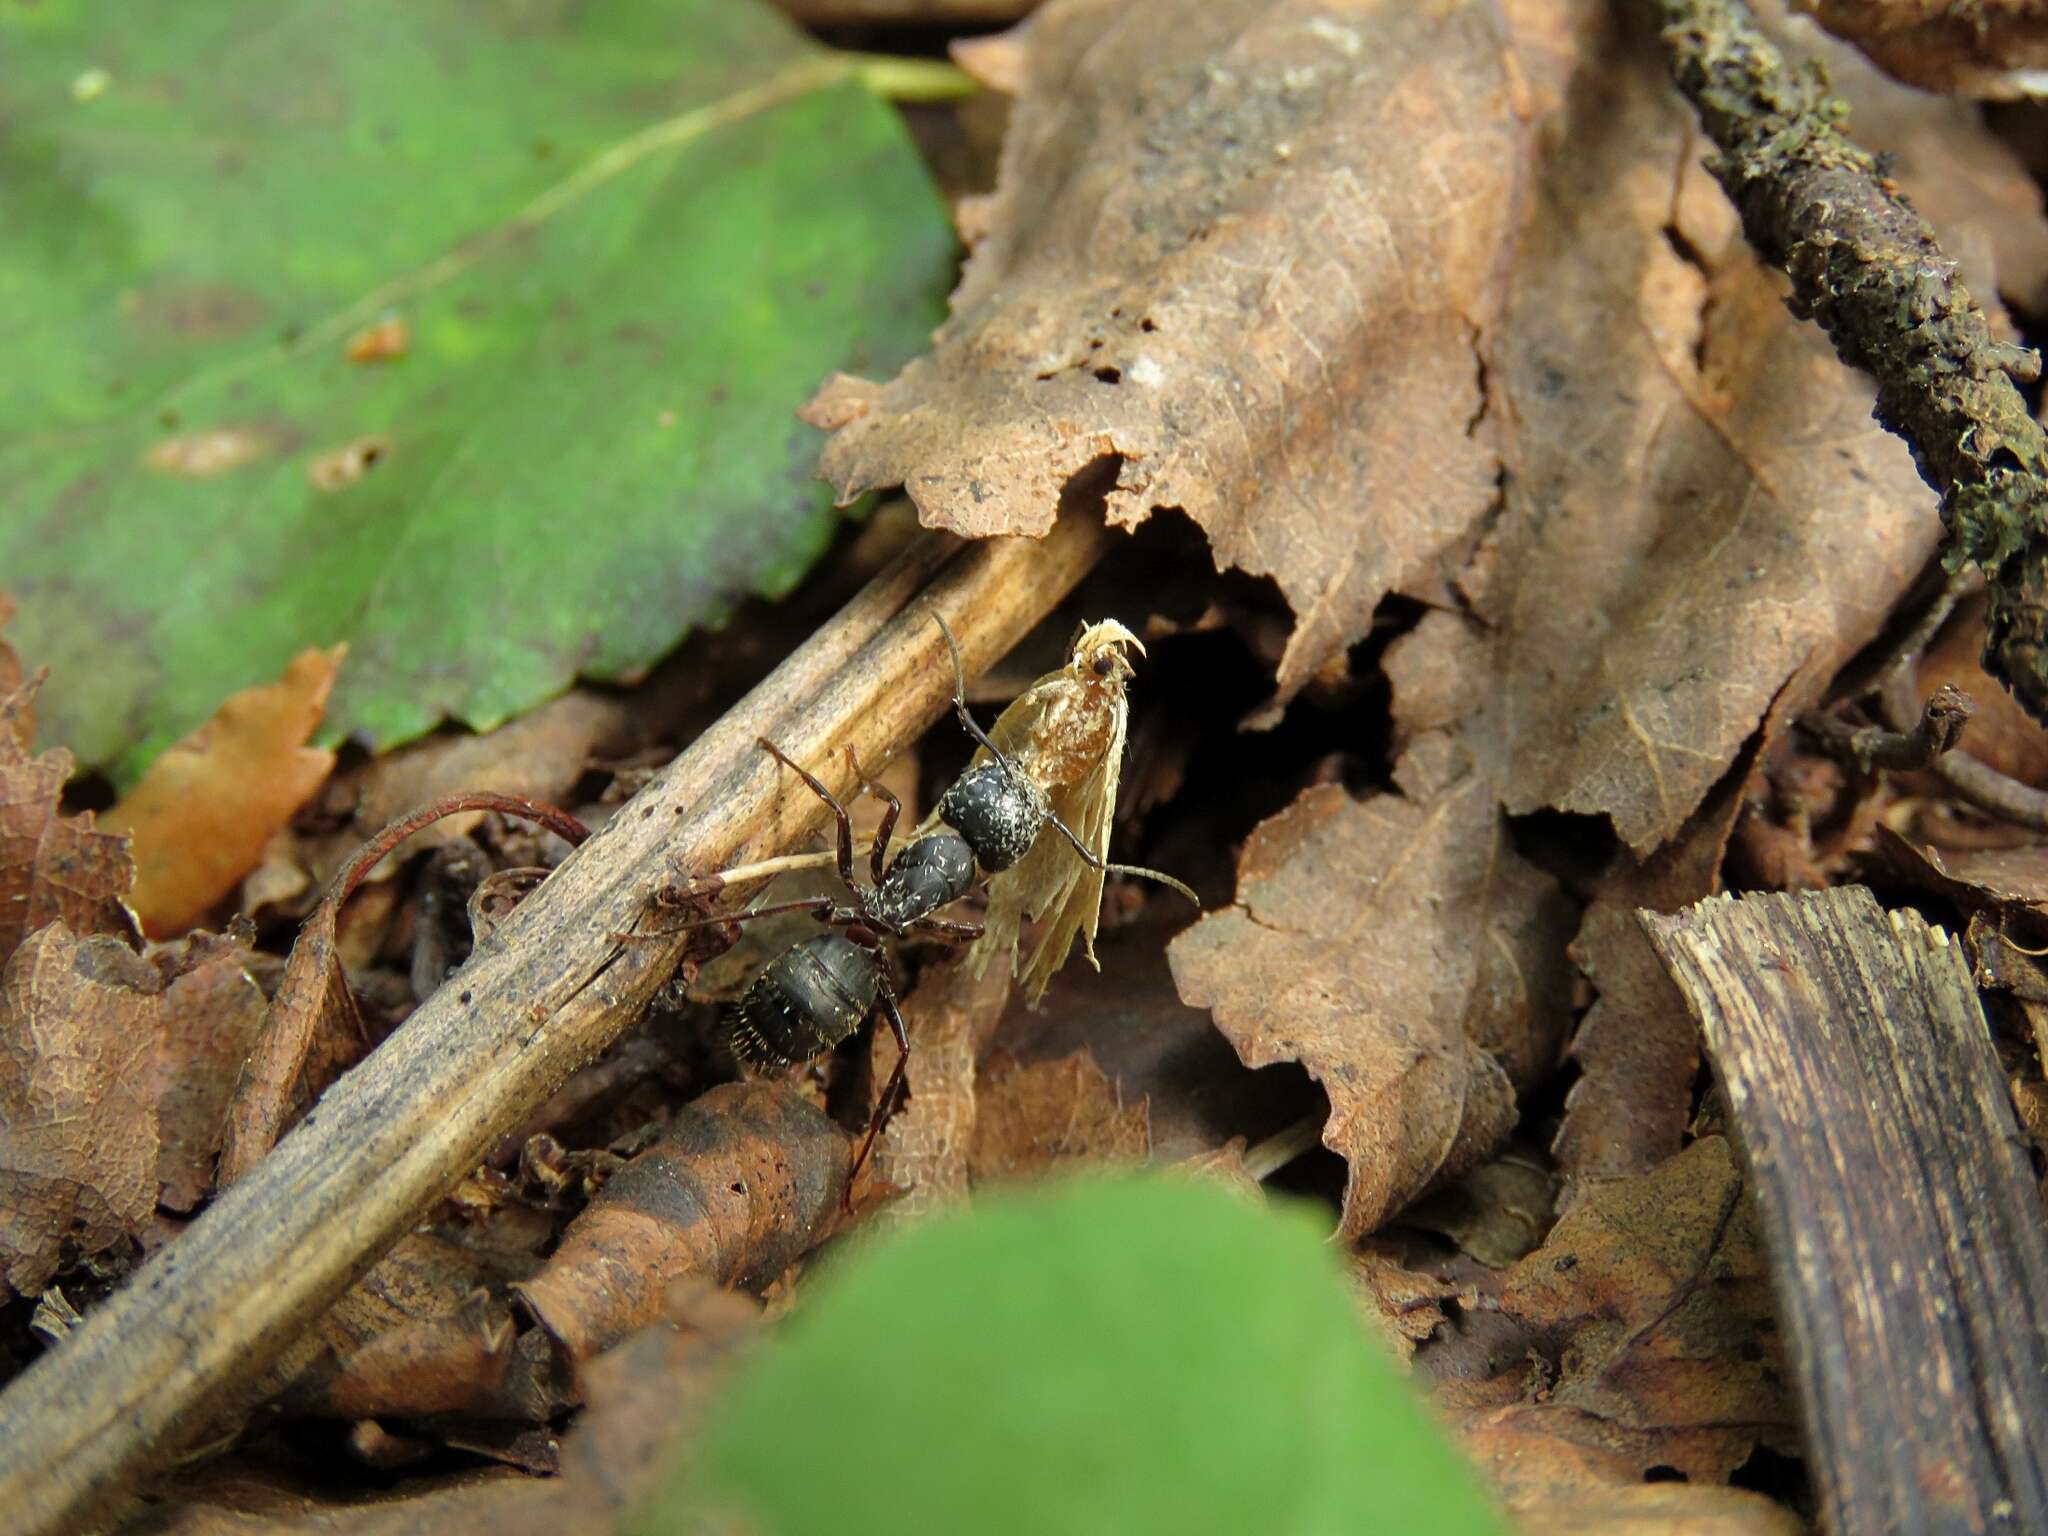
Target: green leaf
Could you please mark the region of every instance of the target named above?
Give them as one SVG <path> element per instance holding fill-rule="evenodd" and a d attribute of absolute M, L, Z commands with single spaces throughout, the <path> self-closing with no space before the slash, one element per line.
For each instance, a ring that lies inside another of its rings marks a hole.
<path fill-rule="evenodd" d="M 713 1410 L 699 1454 L 630 1530 L 678 1533 L 714 1506 L 739 1514 L 739 1527 L 766 1536 L 934 1531 L 991 1533 L 1398 1532 L 1405 1536 L 1501 1532 L 1468 1467 L 1424 1415 L 1393 1363 L 1365 1335 L 1317 1221 L 1299 1211 L 1264 1211 L 1192 1179 L 1087 1179 L 936 1220 L 857 1252 L 810 1290 L 785 1330 Z"/>
<path fill-rule="evenodd" d="M 817 48 L 766 7 L 741 0 L 516 0 L 481 7 L 456 0 L 225 0 L 134 11 L 84 0 L 44 0 L 0 12 L 0 177 L 11 191 L 0 243 L 0 308 L 11 357 L 0 377 L 0 580 L 22 603 L 11 639 L 58 678 L 41 707 L 48 734 L 126 780 L 234 690 L 275 676 L 301 647 L 350 642 L 328 729 L 389 746 L 450 716 L 485 728 L 586 676 L 628 676 L 749 592 L 778 595 L 796 582 L 833 530 L 829 493 L 812 480 L 818 437 L 791 414 L 833 368 L 886 375 L 928 339 L 955 253 L 944 211 L 896 115 L 853 78 L 864 62 Z M 348 341 L 389 314 L 411 333 L 402 358 L 349 362 Z M 349 478 L 351 444 L 373 461 Z"/>

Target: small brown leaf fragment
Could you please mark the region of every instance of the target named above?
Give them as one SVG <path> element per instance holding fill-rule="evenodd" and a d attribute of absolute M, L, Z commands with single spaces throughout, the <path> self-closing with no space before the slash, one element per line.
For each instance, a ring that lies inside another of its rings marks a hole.
<path fill-rule="evenodd" d="M 1559 1350 L 1560 1375 L 1546 1402 L 1652 1438 L 1708 1430 L 1704 1440 L 1642 1447 L 1638 1472 L 1662 1461 L 1698 1480 L 1724 1481 L 1760 1438 L 1790 1438 L 1794 1419 L 1775 1361 L 1776 1335 L 1769 1272 L 1753 1207 L 1726 1139 L 1707 1136 L 1645 1175 L 1598 1186 L 1554 1228 L 1545 1244 L 1510 1270 L 1501 1294 L 1502 1309 Z"/>
<path fill-rule="evenodd" d="M 13 647 L 0 634 L 0 701 L 8 700 L 22 689 L 28 680 L 28 675 Z M 24 753 L 32 744 L 34 733 L 33 710 L 11 712 L 0 705 L 0 728 L 12 723 L 17 735 L 16 745 Z M 4 592 L 0 592 L 0 631 L 4 631 L 16 612 L 14 601 Z"/>
<path fill-rule="evenodd" d="M 1161 0 L 1135 25 L 1127 6 L 1096 1 L 1047 7 L 1024 25 L 1008 63 L 1025 88 L 1013 111 L 997 189 L 962 216 L 979 238 L 932 351 L 884 386 L 839 375 L 813 401 L 806 418 L 835 432 L 821 467 L 847 500 L 867 487 L 904 484 L 926 524 L 974 537 L 1046 533 L 1066 483 L 1093 462 L 1120 462 L 1107 507 L 1112 524 L 1133 527 L 1161 508 L 1180 507 L 1207 533 L 1218 564 L 1274 577 L 1298 618 L 1277 678 L 1282 703 L 1368 628 L 1387 591 L 1441 594 L 1441 571 L 1493 502 L 1495 461 L 1468 428 L 1480 412 L 1478 345 L 1493 319 L 1529 132 L 1495 6 L 1468 0 L 1425 6 L 1259 0 Z"/>
<path fill-rule="evenodd" d="M 159 1040 L 161 982 L 156 971 L 119 940 L 103 936 L 78 937 L 61 922 L 51 922 L 22 942 L 0 975 L 0 1284 L 26 1296 L 39 1293 L 71 1258 L 102 1251 L 140 1227 L 154 1212 L 157 1189 L 157 1114 L 153 1096 L 153 1068 Z"/>
<path fill-rule="evenodd" d="M 42 682 L 40 673 L 0 700 L 0 963 L 4 963 L 26 936 L 50 922 L 62 922 L 74 935 L 132 935 L 133 923 L 121 901 L 135 876 L 125 837 L 97 829 L 91 812 L 68 817 L 59 814 L 60 797 L 74 767 L 71 754 L 61 748 L 29 756 L 35 696 Z"/>
<path fill-rule="evenodd" d="M 345 347 L 345 360 L 354 365 L 390 362 L 403 358 L 410 348 L 410 330 L 406 321 L 400 316 L 387 316 L 351 335 Z"/>
<path fill-rule="evenodd" d="M 1428 1338 L 1447 1321 L 1443 1303 L 1458 1295 L 1459 1287 L 1453 1282 L 1406 1267 L 1393 1247 L 1369 1238 L 1361 1242 L 1352 1260 L 1354 1285 L 1362 1313 L 1371 1329 L 1404 1361 L 1411 1357 L 1418 1343 Z"/>
<path fill-rule="evenodd" d="M 977 1093 L 977 1114 L 970 1172 L 976 1186 L 1040 1174 L 1064 1162 L 1141 1163 L 1149 1152 L 1148 1106 L 1144 1100 L 1128 1106 L 1120 1102 L 1114 1086 L 1086 1051 L 1078 1051 L 1067 1058 L 1023 1064 L 1000 1052 L 985 1065 Z"/>
<path fill-rule="evenodd" d="M 1168 956 L 1183 999 L 1209 1009 L 1248 1067 L 1297 1060 L 1324 1086 L 1332 1107 L 1322 1138 L 1349 1166 L 1341 1232 L 1351 1239 L 1373 1229 L 1427 1188 L 1473 1168 L 1497 1147 L 1514 1122 L 1516 1086 L 1535 1082 L 1553 1065 L 1567 1015 L 1563 949 L 1572 916 L 1552 881 L 1515 853 L 1482 781 L 1470 776 L 1432 790 L 1418 773 L 1416 798 L 1391 793 L 1356 802 L 1339 786 L 1315 786 L 1253 834 L 1240 860 L 1237 906 L 1208 915 L 1172 943 Z"/>
<path fill-rule="evenodd" d="M 210 1188 L 230 1098 L 266 1011 L 266 999 L 247 970 L 251 952 L 238 939 L 202 934 L 193 936 L 175 957 L 161 1001 L 161 1036 L 151 1091 L 157 1106 L 159 1203 L 174 1212 L 190 1212 Z"/>
<path fill-rule="evenodd" d="M 1635 917 L 1636 902 L 1602 897 L 1588 908 L 1569 956 L 1600 991 L 1581 1023 L 1568 1051 L 1582 1073 L 1567 1095 L 1565 1119 L 1552 1149 L 1566 1178 L 1558 1206 L 1569 1210 L 1588 1189 L 1606 1180 L 1636 1176 L 1679 1151 L 1690 1116 L 1701 1052 L 1697 1026 Z"/>
<path fill-rule="evenodd" d="M 774 1084 L 755 1082 L 716 1087 L 680 1112 L 660 1141 L 628 1162 L 569 1228 L 542 1273 L 516 1288 L 520 1301 L 574 1360 L 587 1359 L 657 1316 L 666 1287 L 684 1276 L 702 1276 L 727 1287 L 762 1287 L 832 1231 L 851 1172 L 852 1144 L 846 1133 L 800 1096 Z"/>
<path fill-rule="evenodd" d="M 137 876 L 131 901 L 150 937 L 161 939 L 184 931 L 198 921 L 259 863 L 267 843 L 328 777 L 335 754 L 305 745 L 320 721 L 346 646 L 301 651 L 277 682 L 252 687 L 229 697 L 203 725 L 164 752 L 104 819 L 108 830 L 130 836 Z"/>

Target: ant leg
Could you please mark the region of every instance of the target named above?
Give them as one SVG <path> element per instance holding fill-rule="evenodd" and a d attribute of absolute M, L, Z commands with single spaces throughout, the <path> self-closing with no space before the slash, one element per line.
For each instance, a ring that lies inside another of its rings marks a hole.
<path fill-rule="evenodd" d="M 932 917 L 926 917 L 909 924 L 911 931 L 929 934 L 953 942 L 965 943 L 977 940 L 985 934 L 985 926 L 979 922 L 949 920 Z"/>
<path fill-rule="evenodd" d="M 846 808 L 822 782 L 798 764 L 767 738 L 761 737 L 756 740 L 761 747 L 798 775 L 811 790 L 830 808 L 837 822 L 837 868 L 842 881 L 851 888 L 855 883 L 853 864 L 851 823 Z"/>
<path fill-rule="evenodd" d="M 1091 869 L 1104 874 L 1120 874 L 1145 878 L 1166 886 L 1184 896 L 1199 908 L 1200 900 L 1194 891 L 1183 882 L 1172 876 L 1145 867 L 1107 862 L 1083 844 L 1079 837 L 1056 815 L 1048 811 L 1046 820 L 1062 834 Z"/>
<path fill-rule="evenodd" d="M 849 1172 L 844 1203 L 850 1209 L 854 1181 L 869 1155 L 880 1131 L 892 1113 L 896 1099 L 905 1082 L 910 1043 L 892 986 L 885 975 L 881 980 L 880 1001 L 899 1049 L 899 1059 L 875 1107 L 864 1139 Z"/>
<path fill-rule="evenodd" d="M 884 879 L 887 847 L 902 811 L 900 799 L 885 787 L 871 780 L 862 769 L 854 748 L 849 744 L 845 749 L 845 756 L 862 789 L 885 802 L 886 807 L 870 852 L 871 881 L 875 886 L 881 885 Z"/>

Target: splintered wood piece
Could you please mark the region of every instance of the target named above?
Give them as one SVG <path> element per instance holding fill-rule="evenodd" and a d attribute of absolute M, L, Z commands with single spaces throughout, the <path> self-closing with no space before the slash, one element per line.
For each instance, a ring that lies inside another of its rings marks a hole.
<path fill-rule="evenodd" d="M 1957 942 L 1911 913 L 1882 911 L 1865 888 L 1847 887 L 1822 892 L 1708 899 L 1670 917 L 1642 911 L 1640 919 L 1703 1029 L 1709 1054 L 1725 1087 L 1764 1220 L 1826 1529 L 1836 1535 L 2048 1531 L 2048 1234 L 1966 959 Z"/>

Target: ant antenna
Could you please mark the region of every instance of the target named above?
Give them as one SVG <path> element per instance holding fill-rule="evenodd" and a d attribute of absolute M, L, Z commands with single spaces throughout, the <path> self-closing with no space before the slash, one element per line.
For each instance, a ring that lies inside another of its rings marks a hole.
<path fill-rule="evenodd" d="M 1089 848 L 1065 822 L 1048 808 L 1047 821 L 1061 833 L 1088 866 L 1097 872 L 1146 878 L 1175 890 L 1200 909 L 1200 899 L 1189 886 L 1172 876 L 1141 866 L 1107 863 L 1100 854 Z M 947 644 L 955 677 L 954 709 L 966 732 L 1009 773 L 1021 774 L 1016 767 L 975 722 L 965 703 L 964 667 L 956 639 L 942 615 L 934 609 L 932 616 Z"/>
<path fill-rule="evenodd" d="M 942 615 L 934 610 L 932 616 L 947 644 L 955 677 L 955 689 L 952 700 L 955 713 L 968 734 L 1007 771 L 1014 774 L 1020 771 L 982 730 L 965 705 L 965 684 L 963 663 L 956 639 Z"/>

